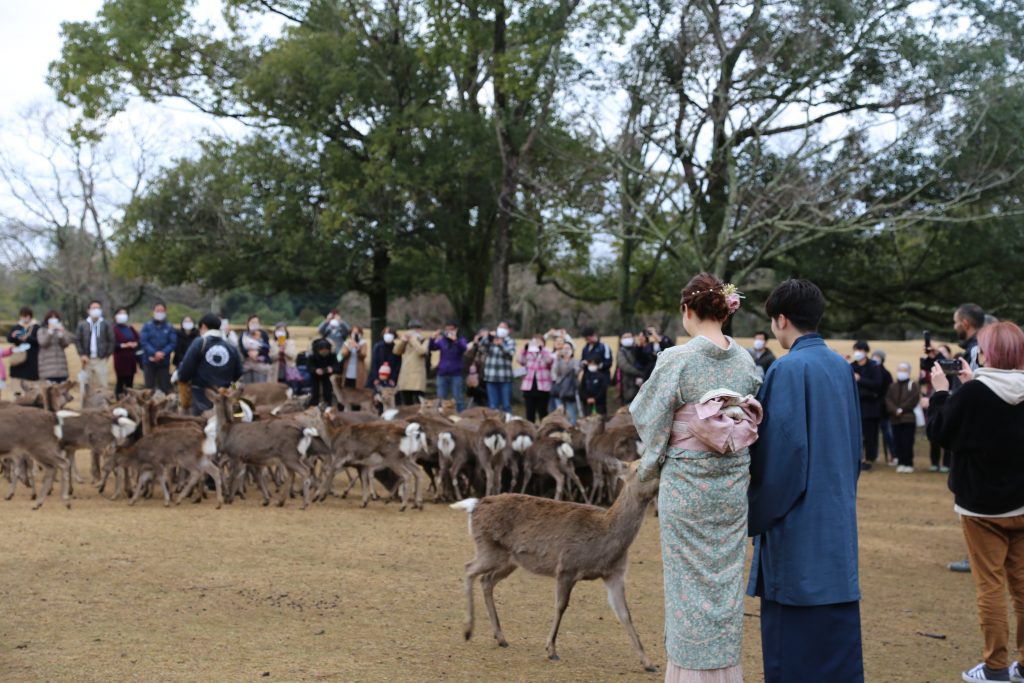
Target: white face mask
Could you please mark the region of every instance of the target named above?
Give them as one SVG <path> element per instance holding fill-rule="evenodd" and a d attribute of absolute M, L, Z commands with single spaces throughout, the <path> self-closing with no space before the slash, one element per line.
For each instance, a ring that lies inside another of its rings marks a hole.
<path fill-rule="evenodd" d="M 762 350 L 765 346 L 765 341 L 761 339 L 755 339 L 753 343 L 755 350 Z"/>
<path fill-rule="evenodd" d="M 97 319 L 101 317 L 103 311 L 99 308 L 91 308 L 89 311 L 89 317 L 93 319 Z"/>
<path fill-rule="evenodd" d="M 897 379 L 900 381 L 906 381 L 910 379 L 910 372 L 900 371 L 897 374 Z"/>
<path fill-rule="evenodd" d="M 531 352 L 536 352 L 539 350 L 539 346 L 537 342 L 535 341 L 531 341 L 528 345 L 528 351 Z"/>
<path fill-rule="evenodd" d="M 187 332 L 188 332 L 194 329 L 194 323 L 189 321 L 186 321 L 182 323 L 182 329 Z"/>
<path fill-rule="evenodd" d="M 31 318 L 22 318 L 18 320 L 20 321 L 19 322 L 22 327 L 27 327 L 31 322 Z"/>
<path fill-rule="evenodd" d="M 385 333 L 382 338 L 385 343 L 389 344 L 393 342 L 395 338 L 395 335 L 391 333 Z"/>
<path fill-rule="evenodd" d="M 123 313 L 115 314 L 115 321 L 119 324 L 123 324 L 127 323 L 128 319 L 128 315 Z"/>
<path fill-rule="evenodd" d="M 621 346 L 628 348 L 634 346 L 634 339 L 631 337 L 621 339 Z"/>
<path fill-rule="evenodd" d="M 594 373 L 598 372 L 600 366 L 596 365 L 590 365 L 588 364 L 587 368 L 589 372 Z"/>
<path fill-rule="evenodd" d="M 329 326 L 334 329 L 336 329 L 340 327 L 340 321 L 336 319 L 332 319 L 329 323 Z"/>
<path fill-rule="evenodd" d="M 221 330 L 225 333 L 229 332 L 230 327 L 228 319 L 223 319 L 221 325 Z"/>
<path fill-rule="evenodd" d="M 166 312 L 154 312 L 153 317 L 155 321 L 161 322 L 165 320 L 166 318 Z"/>
<path fill-rule="evenodd" d="M 866 356 L 864 352 L 858 350 L 853 353 L 853 360 L 858 362 L 865 359 Z"/>
<path fill-rule="evenodd" d="M 509 329 L 502 327 L 498 327 L 496 333 L 498 338 L 506 338 L 509 334 Z"/>
<path fill-rule="evenodd" d="M 59 326 L 60 322 L 61 321 L 57 318 L 51 318 L 49 319 L 48 320 L 48 324 L 53 327 Z"/>
<path fill-rule="evenodd" d="M 250 331 L 256 332 L 255 331 L 260 331 L 260 324 L 257 322 L 252 322 L 254 323 L 250 323 L 248 327 Z"/>

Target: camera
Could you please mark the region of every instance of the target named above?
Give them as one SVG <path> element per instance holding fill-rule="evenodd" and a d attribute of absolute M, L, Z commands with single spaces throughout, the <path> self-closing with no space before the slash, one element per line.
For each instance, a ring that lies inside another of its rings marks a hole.
<path fill-rule="evenodd" d="M 941 358 L 936 361 L 946 376 L 957 376 L 961 370 L 961 359 L 957 358 L 951 359 L 943 359 Z"/>

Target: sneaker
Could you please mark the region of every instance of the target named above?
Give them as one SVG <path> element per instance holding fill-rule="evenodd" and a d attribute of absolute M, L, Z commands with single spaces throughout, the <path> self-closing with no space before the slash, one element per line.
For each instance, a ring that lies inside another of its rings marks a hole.
<path fill-rule="evenodd" d="M 949 473 L 951 468 L 943 466 L 939 468 L 939 472 L 942 473 Z"/>
<path fill-rule="evenodd" d="M 960 561 L 947 564 L 947 568 L 951 571 L 959 573 L 970 573 L 970 565 L 969 560 L 970 559 L 966 558 Z"/>
<path fill-rule="evenodd" d="M 984 662 L 969 670 L 962 673 L 962 680 L 969 683 L 979 681 L 1011 681 L 1008 671 L 997 672 L 987 671 Z"/>
<path fill-rule="evenodd" d="M 929 469 L 930 472 L 935 472 L 935 473 L 939 472 L 939 468 L 940 469 L 938 465 L 931 465 Z"/>
<path fill-rule="evenodd" d="M 899 466 L 896 468 L 896 472 L 902 474 L 908 474 L 914 472 L 914 468 L 910 466 Z"/>
<path fill-rule="evenodd" d="M 890 460 L 886 462 L 889 467 L 899 467 L 898 461 L 896 460 Z"/>
<path fill-rule="evenodd" d="M 860 462 L 860 467 L 861 471 L 870 471 L 872 468 L 872 463 L 865 461 Z"/>
<path fill-rule="evenodd" d="M 1009 668 L 1009 678 L 1012 683 L 1024 683 L 1024 667 L 1023 669 L 1018 661 L 1014 661 Z"/>

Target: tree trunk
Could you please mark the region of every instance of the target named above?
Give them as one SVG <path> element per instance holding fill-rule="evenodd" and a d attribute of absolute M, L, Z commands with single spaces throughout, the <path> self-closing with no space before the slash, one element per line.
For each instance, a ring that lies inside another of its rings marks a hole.
<path fill-rule="evenodd" d="M 509 263 L 511 248 L 511 236 L 514 207 L 514 197 L 517 184 L 515 167 L 510 161 L 503 170 L 502 186 L 499 198 L 499 213 L 497 217 L 493 256 L 492 279 L 492 294 L 493 304 L 492 308 L 495 318 L 495 323 L 508 319 L 511 309 L 509 290 Z"/>
<path fill-rule="evenodd" d="M 371 339 L 379 340 L 387 323 L 387 312 L 389 300 L 386 279 L 387 271 L 391 261 L 389 250 L 385 244 L 379 242 L 374 245 L 373 252 L 372 269 L 370 281 L 371 285 L 368 291 L 370 306 Z"/>
<path fill-rule="evenodd" d="M 635 325 L 636 320 L 635 309 L 635 300 L 631 282 L 632 264 L 632 258 L 634 250 L 634 239 L 627 233 L 623 240 L 619 261 L 620 280 L 619 291 L 619 317 L 623 329 L 632 329 Z"/>

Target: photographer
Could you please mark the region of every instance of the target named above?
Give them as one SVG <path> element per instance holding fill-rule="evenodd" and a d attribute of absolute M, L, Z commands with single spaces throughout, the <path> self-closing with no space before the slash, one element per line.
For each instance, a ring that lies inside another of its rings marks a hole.
<path fill-rule="evenodd" d="M 484 356 L 484 372 L 483 379 L 486 385 L 488 397 L 488 404 L 491 409 L 499 409 L 506 413 L 511 413 L 511 403 L 513 372 L 512 363 L 515 353 L 515 342 L 511 337 L 509 323 L 502 321 L 493 333 L 483 329 L 474 340 L 474 345 Z"/>
<path fill-rule="evenodd" d="M 985 641 L 984 662 L 964 673 L 964 680 L 1020 680 L 1024 673 L 1009 657 L 1006 588 L 1011 592 L 1017 613 L 1017 631 L 1024 627 L 1024 528 L 1024 470 L 1020 465 L 1024 441 L 1024 333 L 1016 324 L 1005 322 L 986 326 L 977 334 L 978 360 L 986 365 L 975 372 L 962 360 L 959 376 L 964 385 L 955 393 L 950 393 L 950 380 L 938 365 L 930 374 L 934 392 L 928 424 L 928 436 L 954 452 L 948 485 L 955 498 L 955 511 L 959 513 L 975 582 L 980 622 Z"/>
<path fill-rule="evenodd" d="M 427 386 L 427 366 L 429 349 L 428 344 L 423 334 L 423 324 L 417 320 L 411 320 L 409 324 L 409 330 L 401 335 L 395 343 L 394 353 L 402 358 L 402 370 L 399 374 L 397 381 L 398 394 L 397 399 L 398 404 L 412 406 L 419 405 L 425 394 Z"/>
<path fill-rule="evenodd" d="M 438 397 L 439 401 L 451 399 L 455 401 L 457 413 L 464 411 L 463 362 L 463 356 L 466 352 L 468 345 L 466 340 L 458 334 L 457 324 L 453 321 L 447 321 L 444 330 L 437 330 L 431 338 L 429 346 L 430 351 L 439 351 L 439 361 L 436 380 Z"/>

